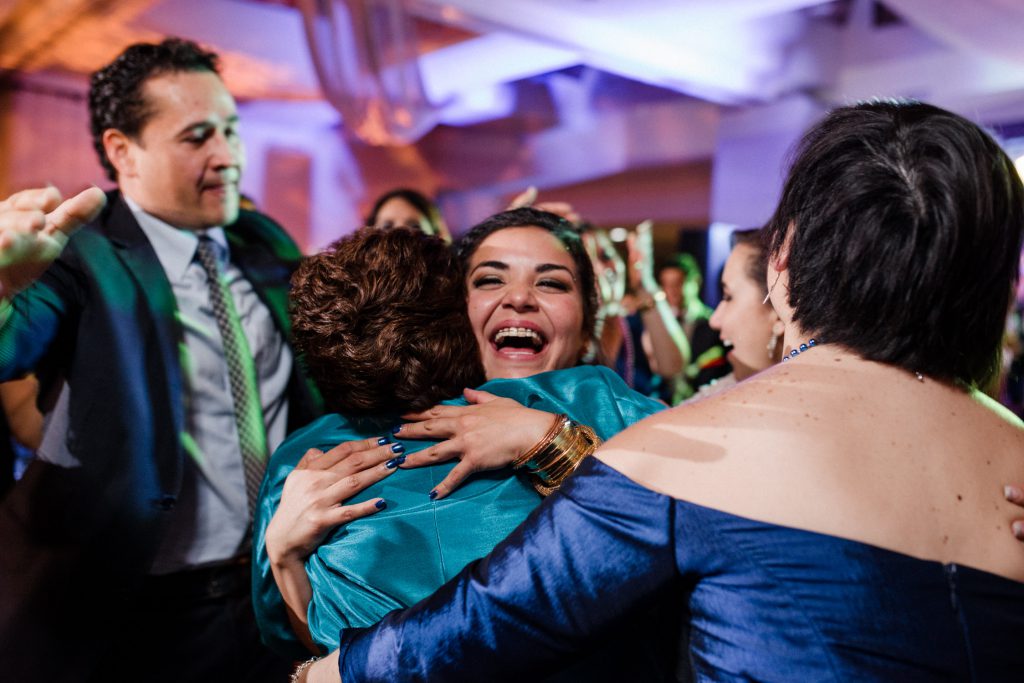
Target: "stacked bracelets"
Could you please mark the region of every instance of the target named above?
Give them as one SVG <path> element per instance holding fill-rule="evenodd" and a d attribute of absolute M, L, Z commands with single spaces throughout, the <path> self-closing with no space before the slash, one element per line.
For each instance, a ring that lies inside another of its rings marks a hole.
<path fill-rule="evenodd" d="M 601 442 L 590 427 L 577 423 L 564 414 L 557 415 L 552 425 L 545 436 L 537 444 L 514 460 L 512 464 L 514 469 L 525 468 L 527 472 L 534 480 L 534 486 L 537 491 L 546 496 L 558 488 L 561 484 L 577 467 L 584 458 L 593 454 Z"/>

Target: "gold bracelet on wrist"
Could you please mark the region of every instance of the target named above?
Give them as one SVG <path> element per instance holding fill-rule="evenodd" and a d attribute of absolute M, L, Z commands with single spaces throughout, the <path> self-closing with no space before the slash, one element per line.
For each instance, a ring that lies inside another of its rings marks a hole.
<path fill-rule="evenodd" d="M 573 473 L 582 460 L 592 454 L 600 444 L 600 440 L 590 427 L 577 423 L 563 414 L 557 415 L 552 426 L 544 438 L 528 451 L 517 458 L 512 464 L 515 469 L 524 468 L 534 481 L 534 488 L 543 495 L 547 495 L 557 489 L 568 476 Z"/>
<path fill-rule="evenodd" d="M 550 444 L 557 432 L 563 428 L 563 423 L 569 419 L 567 415 L 563 414 L 556 414 L 552 424 L 542 439 L 527 451 L 517 457 L 512 463 L 513 469 L 520 469 L 536 456 L 539 452 Z"/>

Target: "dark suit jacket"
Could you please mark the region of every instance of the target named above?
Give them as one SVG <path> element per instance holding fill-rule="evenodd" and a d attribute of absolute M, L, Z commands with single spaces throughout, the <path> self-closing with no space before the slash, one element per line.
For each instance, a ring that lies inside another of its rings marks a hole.
<path fill-rule="evenodd" d="M 0 671 L 14 680 L 77 680 L 70 672 L 85 670 L 102 648 L 97 620 L 117 615 L 118 605 L 129 600 L 153 559 L 169 511 L 175 506 L 186 458 L 179 435 L 184 431 L 183 377 L 177 349 L 183 338 L 170 285 L 153 249 L 122 198 L 115 191 L 97 220 L 74 235 L 58 259 L 35 284 L 14 298 L 12 313 L 0 328 L 0 381 L 35 370 L 43 384 L 62 379 L 69 391 L 66 444 L 82 466 L 68 469 L 36 461 L 0 504 Z M 259 214 L 243 211 L 236 223 L 226 229 L 233 262 L 239 266 L 272 313 L 281 333 L 288 337 L 287 286 L 301 253 L 279 225 Z M 319 411 L 319 396 L 302 375 L 298 360 L 289 387 L 289 431 L 310 421 Z M 59 661 L 62 665 L 45 676 L 42 672 Z"/>

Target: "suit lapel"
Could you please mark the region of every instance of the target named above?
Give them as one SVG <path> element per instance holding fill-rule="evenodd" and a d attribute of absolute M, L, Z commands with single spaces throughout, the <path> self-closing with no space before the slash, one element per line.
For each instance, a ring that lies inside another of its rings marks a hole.
<path fill-rule="evenodd" d="M 106 225 L 107 234 L 123 264 L 140 286 L 140 290 L 152 314 L 161 358 L 167 370 L 168 394 L 164 403 L 170 407 L 177 432 L 181 433 L 184 428 L 184 405 L 181 399 L 184 394 L 179 346 L 183 341 L 183 331 L 177 319 L 177 305 L 172 289 L 157 255 L 123 199 L 117 194 Z"/>

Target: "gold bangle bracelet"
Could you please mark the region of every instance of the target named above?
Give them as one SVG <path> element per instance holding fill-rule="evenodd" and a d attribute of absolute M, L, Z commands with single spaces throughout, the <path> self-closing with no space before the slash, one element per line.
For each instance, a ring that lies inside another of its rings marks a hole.
<path fill-rule="evenodd" d="M 573 473 L 583 459 L 593 454 L 600 444 L 600 440 L 590 427 L 577 423 L 564 415 L 558 415 L 545 437 L 532 448 L 517 459 L 513 465 L 516 469 L 524 468 L 534 481 L 534 487 L 543 495 L 548 495 L 559 487 L 569 475 Z"/>
<path fill-rule="evenodd" d="M 562 429 L 565 422 L 569 419 L 567 415 L 563 414 L 557 414 L 554 418 L 552 425 L 542 439 L 527 451 L 516 458 L 512 463 L 513 469 L 519 469 L 527 465 L 539 452 L 550 444 L 558 431 Z"/>

